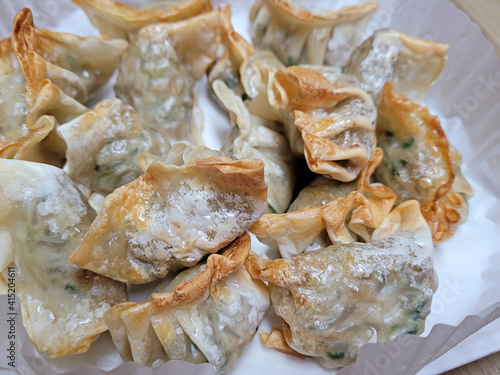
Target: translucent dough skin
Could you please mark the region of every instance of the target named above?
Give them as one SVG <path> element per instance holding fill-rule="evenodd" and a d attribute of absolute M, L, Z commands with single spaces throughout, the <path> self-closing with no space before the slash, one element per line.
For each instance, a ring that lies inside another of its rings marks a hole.
<path fill-rule="evenodd" d="M 206 254 L 216 252 L 247 230 L 267 209 L 267 186 L 264 180 L 263 161 L 253 159 L 235 160 L 223 157 L 202 158 L 180 166 L 157 161 L 152 163 L 142 176 L 116 190 L 106 198 L 103 208 L 79 247 L 72 254 L 70 260 L 76 264 L 117 280 L 132 283 L 143 283 L 165 277 L 171 271 L 196 264 Z"/>
<path fill-rule="evenodd" d="M 319 358 L 322 364 L 330 368 L 348 365 L 354 361 L 361 346 L 369 341 L 377 330 L 377 342 L 388 344 L 399 334 L 406 333 L 417 334 L 423 332 L 425 319 L 429 312 L 433 293 L 438 285 L 432 265 L 431 253 L 420 247 L 410 237 L 403 235 L 394 235 L 383 240 L 370 243 L 355 243 L 343 245 L 334 245 L 327 248 L 294 256 L 288 259 L 279 259 L 272 262 L 259 260 L 251 254 L 245 265 L 252 275 L 268 282 L 274 311 L 284 320 L 283 328 L 286 341 L 297 352 Z"/>
<path fill-rule="evenodd" d="M 0 252 L 2 258 L 9 254 L 16 267 L 16 290 L 21 302 L 24 324 L 31 339 L 41 351 L 56 357 L 85 352 L 100 333 L 107 330 L 103 317 L 104 312 L 110 307 L 127 299 L 126 289 L 125 285 L 80 268 L 69 262 L 68 256 L 78 245 L 94 218 L 93 212 L 67 175 L 60 169 L 48 165 L 24 161 L 0 159 L 0 199 L 2 210 L 0 217 L 0 237 L 4 240 Z"/>

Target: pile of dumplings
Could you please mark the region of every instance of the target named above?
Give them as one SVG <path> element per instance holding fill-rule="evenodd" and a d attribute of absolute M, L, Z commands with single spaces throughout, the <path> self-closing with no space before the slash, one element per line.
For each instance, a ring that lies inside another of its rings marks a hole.
<path fill-rule="evenodd" d="M 284 324 L 260 335 L 262 344 L 294 355 L 314 357 L 327 369 L 353 364 L 361 346 L 368 342 L 390 343 L 398 334 L 422 334 L 438 280 L 432 264 L 434 245 L 450 238 L 467 217 L 467 202 L 473 191 L 460 172 L 461 155 L 448 141 L 438 118 L 419 104 L 446 63 L 447 44 L 419 39 L 391 29 L 378 30 L 365 41 L 363 35 L 379 4 L 370 2 L 330 11 L 312 12 L 289 0 L 256 0 L 249 15 L 251 44 L 232 29 L 230 6 L 216 10 L 209 0 L 161 1 L 137 10 L 109 0 L 72 0 L 82 8 L 103 37 L 83 37 L 37 28 L 30 9 L 22 9 L 15 17 L 12 35 L 0 41 L 0 233 L 0 286 L 6 290 L 7 268 L 14 265 L 24 325 L 37 349 L 55 357 L 86 352 L 103 331 L 109 330 L 122 358 L 155 368 L 170 360 L 213 364 L 220 374 L 231 370 L 252 340 L 266 314 L 275 312 Z M 206 76 L 212 105 L 225 111 L 232 126 L 220 150 L 207 147 L 202 136 L 204 117 L 194 85 Z M 145 302 L 129 302 L 126 284 L 143 284 L 156 281 L 160 282 Z M 89 105 L 116 71 L 115 97 Z M 256 239 L 270 247 L 266 254 L 253 252 Z"/>

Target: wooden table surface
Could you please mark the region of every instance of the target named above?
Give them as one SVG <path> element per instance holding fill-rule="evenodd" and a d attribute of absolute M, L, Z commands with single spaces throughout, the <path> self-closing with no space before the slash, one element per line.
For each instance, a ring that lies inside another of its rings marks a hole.
<path fill-rule="evenodd" d="M 468 14 L 473 21 L 479 25 L 487 39 L 491 41 L 495 48 L 497 55 L 500 56 L 500 0 L 452 0 L 457 6 Z M 479 360 L 456 369 L 444 373 L 444 375 L 480 375 L 484 374 L 491 375 L 500 375 L 500 352 L 491 355 Z"/>

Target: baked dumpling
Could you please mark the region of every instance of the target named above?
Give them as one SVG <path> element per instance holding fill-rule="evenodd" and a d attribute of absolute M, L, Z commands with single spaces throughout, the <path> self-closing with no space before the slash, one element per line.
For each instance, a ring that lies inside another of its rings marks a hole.
<path fill-rule="evenodd" d="M 367 2 L 342 8 L 336 11 L 322 11 L 312 12 L 301 7 L 294 1 L 288 0 L 256 0 L 250 12 L 251 35 L 253 44 L 260 49 L 270 49 L 287 65 L 307 64 L 330 65 L 338 67 L 342 67 L 353 48 L 361 43 L 364 39 L 365 29 L 373 14 L 378 9 L 378 2 Z"/>
<path fill-rule="evenodd" d="M 269 293 L 266 286 L 260 280 L 252 279 L 243 265 L 250 248 L 250 236 L 245 234 L 232 243 L 219 254 L 211 254 L 205 263 L 199 264 L 182 272 L 172 281 L 164 281 L 158 285 L 150 300 L 142 303 L 129 302 L 117 305 L 106 313 L 105 319 L 117 348 L 124 359 L 132 360 L 150 367 L 158 367 L 168 360 L 173 359 L 194 363 L 211 362 L 217 369 L 217 373 L 226 373 L 232 368 L 252 339 L 270 305 Z"/>
<path fill-rule="evenodd" d="M 0 199 L 2 210 L 0 216 L 1 257 L 5 265 L 13 261 L 16 271 L 16 292 L 22 307 L 23 321 L 30 338 L 41 351 L 56 357 L 85 352 L 100 333 L 108 330 L 103 318 L 104 312 L 112 306 L 127 299 L 126 285 L 80 268 L 69 262 L 69 255 L 79 244 L 94 219 L 94 213 L 68 176 L 60 169 L 49 165 L 18 160 L 0 159 Z"/>
<path fill-rule="evenodd" d="M 424 98 L 434 81 L 445 66 L 448 48 L 448 44 L 425 40 L 407 35 L 398 31 L 390 29 L 383 29 L 377 31 L 362 44 L 355 49 L 344 67 L 343 72 L 357 77 L 361 84 L 361 88 L 371 95 L 374 101 L 378 103 L 382 89 L 386 81 L 392 82 L 396 91 L 401 93 L 413 101 L 419 102 Z"/>
<path fill-rule="evenodd" d="M 311 171 L 339 181 L 346 182 L 354 180 L 365 166 L 375 145 L 375 129 L 376 109 L 370 97 L 362 90 L 347 85 L 333 84 L 320 73 L 303 67 L 295 66 L 277 71 L 272 82 L 272 86 L 268 91 L 269 101 L 273 108 L 281 112 L 286 131 L 292 150 L 298 155 L 304 156 Z"/>
<path fill-rule="evenodd" d="M 251 275 L 267 282 L 275 312 L 283 321 L 283 336 L 287 346 L 301 354 L 318 358 L 323 365 L 329 368 L 344 366 L 354 362 L 361 346 L 370 341 L 387 344 L 400 334 L 419 334 L 423 331 L 426 317 L 429 313 L 433 294 L 437 287 L 437 280 L 432 263 L 433 244 L 430 231 L 420 212 L 418 202 L 409 200 L 393 210 L 373 233 L 372 242 L 336 245 L 284 259 L 270 261 L 251 254 L 245 264 Z"/>
<path fill-rule="evenodd" d="M 265 179 L 268 185 L 268 196 L 269 212 L 284 213 L 291 202 L 296 182 L 295 159 L 291 151 L 286 137 L 273 129 L 272 125 L 268 125 L 270 121 L 257 116 L 252 116 L 241 99 L 221 81 L 217 80 L 213 85 L 214 91 L 223 105 L 230 114 L 232 126 L 232 130 L 221 149 L 229 152 L 239 159 L 246 158 L 252 158 L 261 159 L 264 163 Z"/>
<path fill-rule="evenodd" d="M 216 252 L 246 231 L 267 209 L 267 186 L 264 180 L 264 167 L 262 161 L 255 159 L 235 160 L 228 154 L 193 145 L 175 144 L 164 159 L 151 155 L 140 156 L 140 166 L 145 172 L 135 180 L 117 189 L 107 196 L 102 209 L 78 248 L 72 253 L 70 260 L 80 266 L 120 281 L 132 283 L 143 283 L 162 278 L 172 271 L 195 265 L 205 255 Z"/>
<path fill-rule="evenodd" d="M 63 169 L 76 181 L 92 191 L 99 193 L 105 196 L 118 187 L 130 182 L 142 174 L 137 159 L 142 152 L 150 152 L 159 156 L 167 155 L 171 144 L 154 131 L 146 126 L 141 118 L 132 107 L 115 98 L 99 102 L 95 108 L 65 124 L 59 126 L 58 130 L 69 147 L 66 154 L 67 160 Z"/>
<path fill-rule="evenodd" d="M 134 9 L 115 1 L 109 0 L 72 0 L 83 9 L 92 23 L 102 34 L 112 38 L 128 39 L 136 33 L 142 27 L 155 23 L 163 23 L 180 21 L 213 9 L 209 0 L 158 1 L 140 9 Z"/>
<path fill-rule="evenodd" d="M 455 168 L 449 142 L 440 124 L 439 118 L 430 114 L 427 108 L 422 107 L 412 102 L 401 94 L 394 92 L 393 84 L 389 82 L 384 86 L 378 110 L 377 127 L 377 140 L 379 147 L 384 150 L 384 157 L 381 164 L 376 170 L 375 178 L 393 190 L 398 197 L 398 203 L 415 198 L 421 205 L 422 212 L 431 229 L 435 243 L 439 242 L 453 234 L 460 219 L 460 208 L 453 209 L 453 206 L 461 206 L 456 201 L 462 199 L 449 193 L 453 186 L 455 177 Z M 462 178 L 458 190 L 467 191 L 466 196 L 471 196 L 470 188 Z M 448 205 L 443 199 L 447 195 L 456 204 Z"/>

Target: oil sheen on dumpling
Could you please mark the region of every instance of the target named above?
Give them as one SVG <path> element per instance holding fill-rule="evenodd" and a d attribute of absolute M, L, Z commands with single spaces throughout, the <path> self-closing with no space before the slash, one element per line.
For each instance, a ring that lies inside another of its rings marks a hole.
<path fill-rule="evenodd" d="M 165 362 L 172 359 L 195 363 L 211 362 L 216 368 L 218 374 L 228 372 L 235 364 L 252 339 L 259 325 L 270 306 L 269 293 L 264 283 L 251 277 L 243 265 L 250 247 L 250 237 L 246 234 L 228 246 L 221 254 L 210 255 L 207 261 L 183 271 L 172 281 L 166 280 L 159 284 L 150 301 L 139 303 L 130 302 L 118 305 L 108 311 L 105 318 L 115 343 L 124 360 L 132 360 L 150 367 L 159 367 Z"/>
<path fill-rule="evenodd" d="M 198 263 L 204 255 L 216 252 L 247 230 L 267 209 L 267 186 L 264 180 L 264 166 L 262 161 L 255 159 L 234 160 L 230 155 L 198 146 L 188 146 L 182 144 L 173 146 L 165 160 L 151 155 L 144 155 L 140 164 L 144 173 L 135 180 L 117 189 L 107 196 L 102 209 L 80 245 L 69 258 L 76 264 L 93 271 L 124 282 L 143 283 L 165 277 L 169 272 Z"/>
<path fill-rule="evenodd" d="M 31 339 L 40 350 L 55 357 L 86 352 L 97 336 L 108 329 L 103 319 L 104 312 L 115 304 L 125 301 L 127 297 L 125 285 L 76 266 L 68 261 L 69 255 L 79 244 L 94 219 L 94 214 L 71 180 L 61 169 L 43 164 L 24 161 L 0 159 L 0 199 L 2 210 L 0 216 L 2 245 L 0 249 L 3 258 L 7 252 L 16 266 L 16 291 L 21 302 L 24 324 Z"/>
<path fill-rule="evenodd" d="M 285 259 L 269 261 L 250 255 L 246 265 L 252 275 L 268 282 L 275 313 L 283 319 L 283 337 L 291 348 L 301 354 L 318 358 L 323 365 L 330 368 L 349 365 L 355 360 L 360 347 L 376 337 L 376 342 L 387 344 L 400 334 L 420 334 L 424 328 L 425 319 L 430 310 L 432 296 L 438 284 L 432 264 L 432 239 L 428 226 L 419 212 L 418 202 L 412 201 L 403 204 L 375 230 L 373 242 L 336 245 Z"/>
<path fill-rule="evenodd" d="M 286 65 L 308 64 L 329 65 L 341 67 L 349 56 L 352 49 L 363 41 L 366 27 L 371 17 L 378 7 L 378 2 L 367 2 L 345 7 L 335 11 L 311 11 L 305 8 L 306 2 L 301 5 L 296 1 L 288 0 L 256 0 L 250 12 L 251 34 L 253 44 L 260 49 L 271 49 Z"/>
<path fill-rule="evenodd" d="M 361 83 L 361 88 L 369 93 L 375 102 L 379 101 L 381 91 L 386 81 L 390 81 L 394 84 L 396 91 L 400 92 L 411 100 L 419 102 L 424 98 L 433 83 L 444 67 L 448 48 L 447 44 L 429 41 L 410 36 L 395 30 L 383 29 L 377 31 L 362 44 L 355 49 L 344 67 L 342 72 L 356 76 Z"/>
<path fill-rule="evenodd" d="M 67 160 L 64 168 L 74 180 L 79 182 L 92 191 L 105 195 L 111 193 L 114 189 L 127 183 L 140 176 L 142 172 L 137 161 L 139 155 L 143 152 L 150 152 L 160 156 L 166 155 L 170 147 L 170 143 L 153 130 L 147 127 L 133 108 L 118 99 L 113 98 L 102 101 L 92 110 L 57 128 L 68 145 Z"/>

